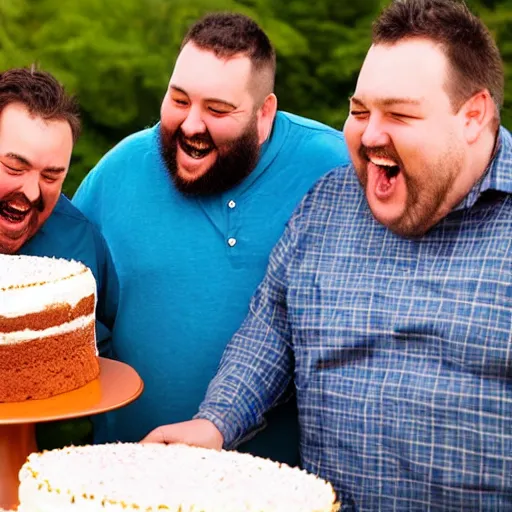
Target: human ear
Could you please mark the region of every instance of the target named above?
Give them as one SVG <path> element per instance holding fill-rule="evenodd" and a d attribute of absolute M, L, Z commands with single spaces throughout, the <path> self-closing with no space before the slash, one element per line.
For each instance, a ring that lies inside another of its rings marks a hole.
<path fill-rule="evenodd" d="M 464 127 L 464 132 L 467 142 L 471 144 L 477 141 L 484 130 L 490 124 L 497 114 L 495 105 L 488 90 L 484 89 L 473 96 L 463 105 Z"/>
<path fill-rule="evenodd" d="M 269 137 L 276 114 L 277 110 L 277 97 L 272 93 L 265 97 L 262 105 L 258 111 L 257 115 L 258 131 L 258 140 L 260 145 L 264 143 Z"/>

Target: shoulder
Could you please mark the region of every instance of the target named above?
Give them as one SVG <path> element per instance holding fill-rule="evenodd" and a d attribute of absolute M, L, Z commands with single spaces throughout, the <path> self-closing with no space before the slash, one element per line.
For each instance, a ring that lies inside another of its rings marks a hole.
<path fill-rule="evenodd" d="M 303 198 L 288 221 L 284 239 L 285 246 L 301 250 L 318 244 L 319 237 L 323 237 L 327 233 L 333 231 L 338 234 L 345 228 L 351 229 L 352 223 L 356 221 L 357 212 L 365 198 L 351 164 L 334 168 L 320 178 Z"/>
<path fill-rule="evenodd" d="M 332 159 L 331 168 L 337 166 L 348 164 L 350 160 L 345 138 L 343 132 L 320 122 L 293 114 L 292 113 L 278 111 L 279 122 L 287 125 L 288 143 L 295 145 L 295 150 L 318 157 L 318 153 L 322 152 L 323 158 Z"/>
<path fill-rule="evenodd" d="M 91 172 L 98 170 L 107 170 L 111 168 L 117 168 L 118 164 L 140 159 L 145 157 L 148 153 L 158 151 L 158 135 L 159 125 L 154 126 L 130 135 L 122 140 L 105 154 Z"/>
<path fill-rule="evenodd" d="M 61 233 L 66 233 L 67 236 L 74 235 L 80 236 L 84 242 L 89 243 L 95 247 L 98 251 L 106 251 L 106 244 L 99 230 L 68 198 L 61 194 L 56 206 L 45 226 L 45 230 L 57 231 Z"/>
<path fill-rule="evenodd" d="M 56 257 L 80 261 L 91 268 L 96 279 L 101 281 L 101 270 L 104 264 L 110 257 L 106 243 L 96 226 L 87 219 L 65 196 L 61 195 L 51 215 L 36 234 L 21 248 L 20 253 L 30 255 Z"/>
<path fill-rule="evenodd" d="M 352 165 L 346 164 L 333 169 L 320 178 L 305 196 L 295 212 L 293 220 L 295 224 L 300 225 L 308 224 L 311 220 L 322 223 L 338 211 L 352 209 L 365 198 Z"/>
<path fill-rule="evenodd" d="M 306 134 L 310 136 L 324 137 L 328 139 L 333 138 L 344 142 L 344 137 L 343 132 L 325 124 L 315 120 L 287 112 L 279 111 L 277 116 L 290 125 L 290 130 L 300 133 Z"/>
<path fill-rule="evenodd" d="M 343 196 L 348 193 L 361 192 L 361 187 L 358 181 L 354 168 L 350 163 L 345 165 L 336 167 L 327 173 L 321 178 L 317 182 L 312 188 L 306 197 L 309 197 L 311 201 L 321 201 L 329 198 L 333 196 Z"/>
<path fill-rule="evenodd" d="M 69 199 L 62 193 L 54 209 L 50 218 L 56 218 L 61 222 L 70 226 L 68 227 L 81 226 L 88 227 L 93 225 L 80 211 L 77 207 L 73 205 Z"/>
<path fill-rule="evenodd" d="M 146 158 L 151 154 L 159 155 L 158 142 L 159 123 L 153 127 L 135 133 L 125 138 L 105 154 L 91 171 L 85 176 L 73 197 L 73 204 L 79 208 L 90 218 L 95 218 L 94 209 L 100 205 L 104 197 L 110 198 L 115 196 L 116 192 L 123 183 L 133 187 L 133 181 L 142 175 L 141 171 L 143 166 L 155 160 Z"/>

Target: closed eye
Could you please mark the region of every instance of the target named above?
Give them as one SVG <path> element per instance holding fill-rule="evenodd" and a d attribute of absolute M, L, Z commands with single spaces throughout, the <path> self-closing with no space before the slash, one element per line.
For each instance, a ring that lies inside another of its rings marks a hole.
<path fill-rule="evenodd" d="M 43 175 L 44 180 L 49 183 L 53 183 L 57 181 L 58 179 L 58 177 L 53 175 Z"/>
<path fill-rule="evenodd" d="M 214 107 L 210 107 L 212 106 L 208 107 L 209 111 L 217 115 L 222 115 L 227 114 L 230 112 L 222 109 L 212 108 Z"/>
<path fill-rule="evenodd" d="M 186 100 L 174 98 L 173 100 L 175 104 L 179 105 L 180 106 L 186 106 L 188 105 L 188 101 Z"/>
<path fill-rule="evenodd" d="M 366 116 L 370 113 L 368 111 L 360 110 L 352 110 L 351 109 L 350 114 L 355 117 L 361 117 Z"/>
<path fill-rule="evenodd" d="M 20 169 L 9 166 L 2 162 L 2 164 L 5 168 L 14 173 L 16 173 L 18 174 L 23 172 L 24 170 L 25 169 Z"/>
<path fill-rule="evenodd" d="M 403 120 L 408 120 L 419 119 L 419 117 L 410 115 L 411 114 L 406 114 L 394 112 L 393 111 L 390 115 L 395 118 Z"/>

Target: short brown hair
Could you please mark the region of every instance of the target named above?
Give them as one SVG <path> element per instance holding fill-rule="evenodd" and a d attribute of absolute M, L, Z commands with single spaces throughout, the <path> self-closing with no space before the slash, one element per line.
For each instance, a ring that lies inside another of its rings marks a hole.
<path fill-rule="evenodd" d="M 489 31 L 482 21 L 471 12 L 462 0 L 396 0 L 381 12 L 381 16 L 373 24 L 373 44 L 392 44 L 408 38 L 425 38 L 439 44 L 446 56 L 450 67 L 447 88 L 453 107 L 456 113 L 468 99 L 481 90 L 487 89 L 496 106 L 497 112 L 502 108 L 504 93 L 504 73 L 502 60 L 496 44 Z"/>
<path fill-rule="evenodd" d="M 207 14 L 193 25 L 186 34 L 182 42 L 181 49 L 190 41 L 199 48 L 213 52 L 219 58 L 230 58 L 236 55 L 241 54 L 249 58 L 255 71 L 266 73 L 266 94 L 273 92 L 276 68 L 276 56 L 275 51 L 268 37 L 258 24 L 250 18 L 242 14 L 227 12 L 216 12 Z"/>
<path fill-rule="evenodd" d="M 64 88 L 50 73 L 32 68 L 15 68 L 0 73 L 0 114 L 7 105 L 14 103 L 19 103 L 24 105 L 31 115 L 47 120 L 60 120 L 67 121 L 71 127 L 73 139 L 76 143 L 80 133 L 80 123 L 78 106 L 76 100 L 71 96 L 67 94 Z"/>

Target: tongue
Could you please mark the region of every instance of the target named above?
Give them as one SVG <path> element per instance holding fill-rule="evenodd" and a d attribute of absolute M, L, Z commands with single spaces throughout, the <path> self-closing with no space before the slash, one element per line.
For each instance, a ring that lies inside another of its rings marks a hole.
<path fill-rule="evenodd" d="M 395 189 L 396 183 L 396 176 L 389 178 L 387 172 L 382 168 L 378 166 L 374 166 L 376 174 L 377 174 L 375 184 L 375 194 L 377 198 L 381 200 L 385 200 L 391 197 Z M 371 164 L 372 166 L 375 164 Z"/>

